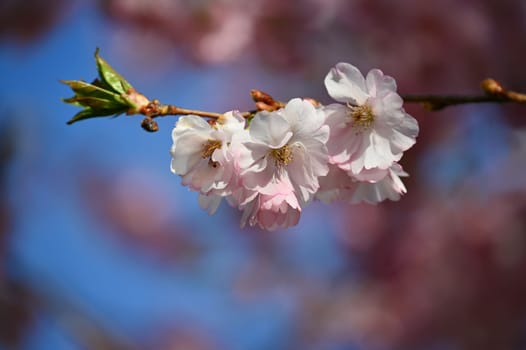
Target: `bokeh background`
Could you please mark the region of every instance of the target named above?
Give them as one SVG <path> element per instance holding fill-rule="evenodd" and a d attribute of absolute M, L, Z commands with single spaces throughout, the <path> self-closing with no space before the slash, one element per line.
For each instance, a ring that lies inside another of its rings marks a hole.
<path fill-rule="evenodd" d="M 255 229 L 239 230 L 239 213 L 225 205 L 211 218 L 198 207 L 196 194 L 190 192 L 169 172 L 172 118 L 159 119 L 160 131 L 152 135 L 140 129 L 140 118 L 96 119 L 68 126 L 64 123 L 77 111 L 59 101 L 71 93 L 58 79 L 91 79 L 96 75 L 93 56 L 95 47 L 145 95 L 185 107 L 216 111 L 252 108 L 248 92 L 255 87 L 283 100 L 307 95 L 329 103 L 322 81 L 331 66 L 340 61 L 352 62 L 363 71 L 376 67 L 395 77 L 402 93 L 477 93 L 481 79 L 492 76 L 510 88 L 526 91 L 526 2 L 518 0 L 286 0 L 98 0 L 1 0 L 0 13 L 0 349 L 55 350 L 77 349 L 250 350 L 284 349 L 359 350 L 422 349 L 443 350 L 526 349 L 526 107 L 510 105 L 466 105 L 432 113 L 409 104 L 406 109 L 420 121 L 421 131 L 417 144 L 406 153 L 401 163 L 412 176 L 405 181 L 409 192 L 399 202 L 357 206 L 313 204 L 305 210 L 299 226 L 273 234 Z"/>

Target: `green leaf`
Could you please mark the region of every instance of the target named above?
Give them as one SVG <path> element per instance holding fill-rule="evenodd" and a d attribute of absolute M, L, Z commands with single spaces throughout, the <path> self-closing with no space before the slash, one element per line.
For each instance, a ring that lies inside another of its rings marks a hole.
<path fill-rule="evenodd" d="M 100 78 L 105 83 L 109 86 L 116 92 L 123 94 L 127 92 L 128 90 L 133 89 L 132 85 L 128 82 L 107 63 L 103 58 L 99 56 L 99 49 L 97 48 L 95 52 L 95 57 Z"/>
<path fill-rule="evenodd" d="M 80 121 L 86 119 L 101 117 L 105 117 L 109 116 L 114 115 L 115 117 L 125 112 L 127 110 L 94 110 L 88 107 L 87 108 L 79 112 L 71 119 L 67 122 L 68 126 L 78 121 Z"/>
<path fill-rule="evenodd" d="M 98 78 L 97 78 L 91 82 L 91 85 L 93 85 L 102 89 L 110 91 L 115 93 L 112 87 L 103 81 Z"/>
<path fill-rule="evenodd" d="M 63 99 L 64 102 L 72 104 L 77 106 L 84 107 L 90 107 L 95 110 L 103 110 L 114 109 L 129 108 L 129 105 L 114 101 L 100 98 L 84 96 L 74 96 L 74 97 Z"/>
<path fill-rule="evenodd" d="M 100 87 L 86 82 L 77 80 L 61 80 L 59 81 L 69 86 L 75 92 L 77 97 L 92 97 L 97 98 L 114 101 L 122 104 L 126 104 L 126 100 L 120 96 L 121 95 L 108 90 L 104 89 Z"/>
<path fill-rule="evenodd" d="M 149 103 L 148 99 L 134 90 L 132 86 L 103 59 L 99 55 L 98 48 L 95 53 L 95 56 L 99 77 L 90 83 L 80 80 L 61 80 L 60 82 L 66 84 L 75 92 L 73 97 L 63 99 L 64 102 L 83 109 L 66 123 L 71 124 L 81 120 L 99 117 L 116 116 L 125 113 L 138 113 L 141 107 Z"/>

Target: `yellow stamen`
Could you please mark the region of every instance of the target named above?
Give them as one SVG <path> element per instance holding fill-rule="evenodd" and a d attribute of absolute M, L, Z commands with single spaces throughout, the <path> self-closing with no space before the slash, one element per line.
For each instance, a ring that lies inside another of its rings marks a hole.
<path fill-rule="evenodd" d="M 222 144 L 223 143 L 219 140 L 211 140 L 211 139 L 204 143 L 203 146 L 201 156 L 204 159 L 209 158 L 208 164 L 213 167 L 215 168 L 219 165 L 218 162 L 212 160 L 212 155 L 215 150 L 221 148 Z"/>
<path fill-rule="evenodd" d="M 348 105 L 350 109 L 349 115 L 352 119 L 353 127 L 357 128 L 357 131 L 363 131 L 369 129 L 372 125 L 374 121 L 374 115 L 371 107 L 368 103 L 360 106 L 356 106 Z"/>
<path fill-rule="evenodd" d="M 293 159 L 293 155 L 291 147 L 290 148 L 288 144 L 278 149 L 273 149 L 270 151 L 270 155 L 275 159 L 276 166 L 280 167 L 288 165 Z"/>

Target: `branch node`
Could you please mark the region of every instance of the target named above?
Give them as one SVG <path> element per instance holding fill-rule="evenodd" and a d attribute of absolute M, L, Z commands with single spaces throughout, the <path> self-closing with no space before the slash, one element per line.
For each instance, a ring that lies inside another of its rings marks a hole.
<path fill-rule="evenodd" d="M 493 79 L 489 78 L 485 79 L 481 82 L 481 87 L 484 92 L 489 95 L 496 96 L 505 96 L 506 92 L 505 90 L 500 83 Z"/>

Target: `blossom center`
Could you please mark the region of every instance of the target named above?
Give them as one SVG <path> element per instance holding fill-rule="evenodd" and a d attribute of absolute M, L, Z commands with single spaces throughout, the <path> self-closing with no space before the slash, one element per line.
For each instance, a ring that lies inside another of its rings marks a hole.
<path fill-rule="evenodd" d="M 203 146 L 201 156 L 204 159 L 208 158 L 209 159 L 208 164 L 214 168 L 218 166 L 220 164 L 217 162 L 212 160 L 212 155 L 215 150 L 221 148 L 222 144 L 223 143 L 219 140 L 214 140 L 209 139 L 207 142 L 203 144 Z"/>
<path fill-rule="evenodd" d="M 366 104 L 358 106 L 354 106 L 348 105 L 350 109 L 349 115 L 352 119 L 353 127 L 356 127 L 358 131 L 363 131 L 369 129 L 372 125 L 374 121 L 374 115 L 372 109 L 370 105 L 366 103 Z"/>
<path fill-rule="evenodd" d="M 278 149 L 273 149 L 269 152 L 270 156 L 274 158 L 276 165 L 276 166 L 280 167 L 288 165 L 293 159 L 293 153 L 291 148 L 287 143 L 286 145 Z"/>

